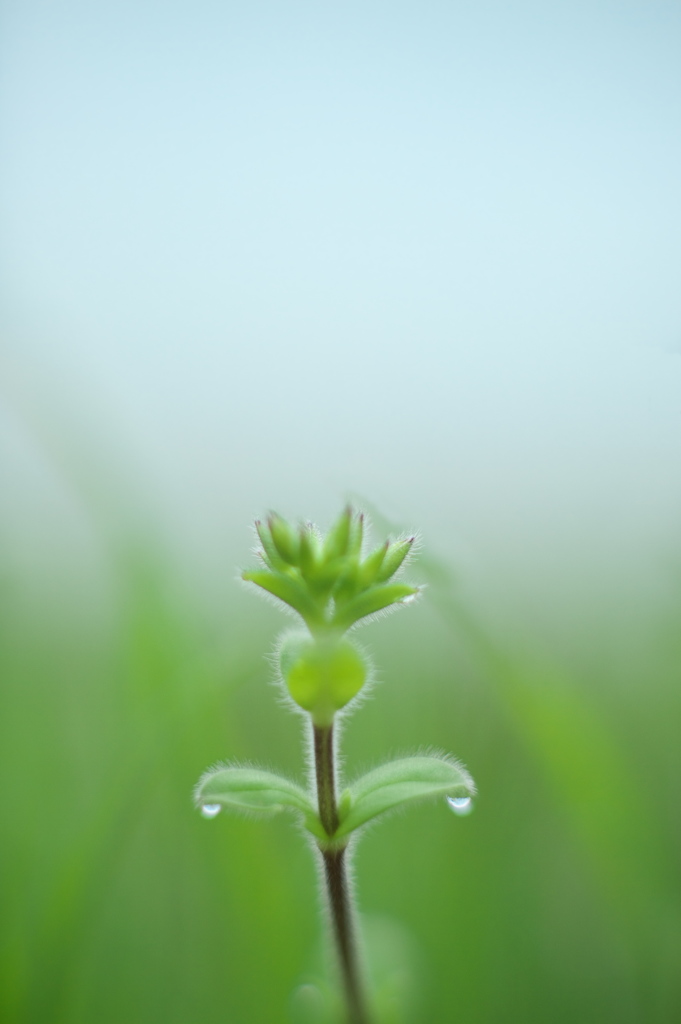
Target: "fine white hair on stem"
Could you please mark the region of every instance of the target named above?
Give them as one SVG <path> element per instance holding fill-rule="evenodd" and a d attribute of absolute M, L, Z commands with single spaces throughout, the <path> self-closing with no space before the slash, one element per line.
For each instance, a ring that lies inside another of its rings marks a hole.
<path fill-rule="evenodd" d="M 308 835 L 316 870 L 319 897 L 318 906 L 323 928 L 327 938 L 325 945 L 328 962 L 334 974 L 341 974 L 337 947 L 335 949 L 333 912 L 327 882 L 324 854 L 315 841 Z M 362 965 L 366 962 L 363 938 L 359 923 L 359 913 L 354 865 L 354 856 L 358 835 L 352 835 L 344 848 L 344 877 L 347 905 L 353 936 L 353 942 L 361 975 Z"/>

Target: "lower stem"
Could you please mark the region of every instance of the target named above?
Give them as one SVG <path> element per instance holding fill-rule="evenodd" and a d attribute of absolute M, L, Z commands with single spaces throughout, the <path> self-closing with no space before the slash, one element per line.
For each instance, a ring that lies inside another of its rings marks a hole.
<path fill-rule="evenodd" d="M 349 1016 L 350 1024 L 368 1024 L 368 1018 L 360 976 L 354 932 L 353 910 L 351 904 L 345 860 L 346 848 L 337 850 L 323 851 L 324 865 L 335 940 L 336 940 Z"/>
<path fill-rule="evenodd" d="M 334 938 L 337 949 L 350 1024 L 370 1024 L 360 974 L 355 933 L 354 911 L 347 873 L 346 847 L 328 849 L 320 846 L 323 859 L 326 884 Z M 318 802 L 320 819 L 325 830 L 331 838 L 339 826 L 338 810 L 336 801 L 333 738 L 333 726 L 320 726 L 314 725 L 314 747 Z"/>

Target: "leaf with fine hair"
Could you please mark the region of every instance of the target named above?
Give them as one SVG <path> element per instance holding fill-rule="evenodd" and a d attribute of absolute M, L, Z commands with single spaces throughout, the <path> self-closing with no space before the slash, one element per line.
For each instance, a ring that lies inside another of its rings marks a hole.
<path fill-rule="evenodd" d="M 361 551 L 364 534 L 364 514 L 360 513 L 355 515 L 351 515 L 348 545 L 348 553 L 355 557 L 359 557 Z"/>
<path fill-rule="evenodd" d="M 261 556 L 270 569 L 275 570 L 279 569 L 285 566 L 285 562 L 281 559 L 273 542 L 268 526 L 259 520 L 254 523 L 262 546 Z"/>
<path fill-rule="evenodd" d="M 321 617 L 320 609 L 301 580 L 279 572 L 271 572 L 264 570 L 250 570 L 242 573 L 242 579 L 247 582 L 251 582 L 283 601 L 299 613 L 308 624 L 318 622 Z"/>
<path fill-rule="evenodd" d="M 374 614 L 393 605 L 401 603 L 407 598 L 412 597 L 418 594 L 418 588 L 401 583 L 383 584 L 371 587 L 345 603 L 339 605 L 333 616 L 333 625 L 344 629 L 348 628 L 361 618 Z"/>
<path fill-rule="evenodd" d="M 376 581 L 377 576 L 389 547 L 389 543 L 387 540 L 372 552 L 367 557 L 362 563 L 360 569 L 360 581 L 363 587 L 368 587 Z"/>
<path fill-rule="evenodd" d="M 313 577 L 320 557 L 320 546 L 319 541 L 311 525 L 300 526 L 299 535 L 300 559 L 300 566 L 303 577 L 308 580 Z"/>
<path fill-rule="evenodd" d="M 400 568 L 411 551 L 415 538 L 411 537 L 410 539 L 395 542 L 390 545 L 376 577 L 379 582 L 385 582 L 391 578 Z"/>
<path fill-rule="evenodd" d="M 325 835 L 313 803 L 308 793 L 291 780 L 261 768 L 233 766 L 219 766 L 206 772 L 201 778 L 194 791 L 194 801 L 197 806 L 218 805 L 222 808 L 268 816 L 288 809 L 292 809 L 303 814 L 307 828 L 317 835 Z"/>
<path fill-rule="evenodd" d="M 273 543 L 282 559 L 290 565 L 297 565 L 299 560 L 299 541 L 289 524 L 279 514 L 273 513 L 268 517 L 268 524 Z"/>
<path fill-rule="evenodd" d="M 476 791 L 473 780 L 465 768 L 452 759 L 430 755 L 410 757 L 387 763 L 369 772 L 346 789 L 339 802 L 341 823 L 333 839 L 342 838 L 381 814 L 413 802 L 441 796 L 457 798 L 472 797 Z"/>
<path fill-rule="evenodd" d="M 353 511 L 349 506 L 344 509 L 337 521 L 328 532 L 324 544 L 324 557 L 327 562 L 337 558 L 342 557 L 347 553 L 353 519 Z"/>

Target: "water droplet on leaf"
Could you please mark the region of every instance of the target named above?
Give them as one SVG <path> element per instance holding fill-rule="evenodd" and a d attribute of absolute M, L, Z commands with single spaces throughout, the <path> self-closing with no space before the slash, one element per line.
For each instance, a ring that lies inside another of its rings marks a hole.
<path fill-rule="evenodd" d="M 470 813 L 473 808 L 473 800 L 469 797 L 447 797 L 447 802 L 454 813 L 460 816 L 464 816 Z"/>
<path fill-rule="evenodd" d="M 221 804 L 204 804 L 201 808 L 201 813 L 203 817 L 210 819 L 216 817 L 220 813 L 221 809 Z"/>

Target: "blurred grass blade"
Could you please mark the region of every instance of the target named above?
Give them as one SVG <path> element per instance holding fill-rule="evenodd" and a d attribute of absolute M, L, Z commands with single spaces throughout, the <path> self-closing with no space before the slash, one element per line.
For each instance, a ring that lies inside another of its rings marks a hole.
<path fill-rule="evenodd" d="M 457 595 L 454 579 L 447 566 L 433 559 L 421 559 L 420 569 L 430 584 L 429 592 L 446 621 L 462 636 L 509 711 L 516 730 L 543 769 L 572 829 L 588 851 L 602 888 L 635 946 L 646 945 L 646 929 L 654 927 L 658 910 L 675 888 L 676 871 L 671 853 L 637 769 L 637 760 L 624 748 L 594 702 L 564 668 L 535 653 L 505 651 Z M 679 936 L 670 940 L 675 951 L 681 949 Z M 632 827 L 632 810 L 636 807 L 636 826 Z"/>

